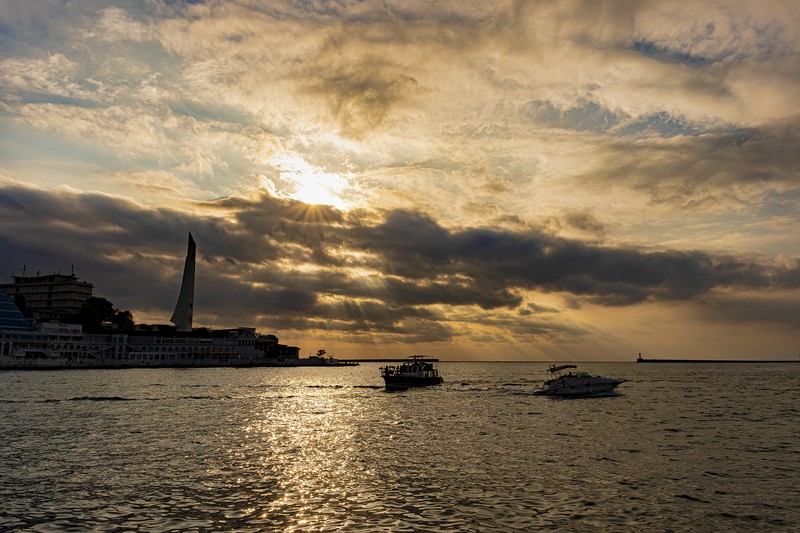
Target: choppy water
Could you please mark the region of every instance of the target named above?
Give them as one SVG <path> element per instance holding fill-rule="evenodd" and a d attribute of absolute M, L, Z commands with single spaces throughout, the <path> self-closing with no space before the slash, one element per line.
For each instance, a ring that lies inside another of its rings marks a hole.
<path fill-rule="evenodd" d="M 530 395 L 547 367 L 541 363 L 440 363 L 444 386 L 388 394 L 382 389 L 377 364 L 335 368 L 301 368 L 0 372 L 0 530 L 41 531 L 528 531 L 536 529 L 642 531 L 800 530 L 800 365 L 756 364 L 584 364 L 580 369 L 628 379 L 612 397 L 563 401 Z"/>

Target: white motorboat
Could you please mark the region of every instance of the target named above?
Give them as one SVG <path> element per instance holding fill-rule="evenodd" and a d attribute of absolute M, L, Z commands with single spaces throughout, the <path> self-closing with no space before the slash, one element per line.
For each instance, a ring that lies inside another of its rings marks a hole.
<path fill-rule="evenodd" d="M 549 396 L 570 397 L 581 397 L 602 395 L 609 393 L 626 380 L 617 378 L 611 378 L 593 375 L 587 372 L 576 371 L 577 366 L 573 364 L 553 365 L 547 370 L 551 377 L 544 382 L 542 387 L 535 390 L 533 394 Z"/>

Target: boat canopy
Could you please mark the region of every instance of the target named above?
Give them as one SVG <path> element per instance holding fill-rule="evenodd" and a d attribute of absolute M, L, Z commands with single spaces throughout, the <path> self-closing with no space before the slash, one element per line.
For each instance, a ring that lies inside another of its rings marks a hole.
<path fill-rule="evenodd" d="M 571 364 L 565 364 L 567 365 L 561 365 L 557 366 L 553 365 L 547 371 L 553 373 L 561 371 L 566 369 L 577 368 L 577 365 Z"/>

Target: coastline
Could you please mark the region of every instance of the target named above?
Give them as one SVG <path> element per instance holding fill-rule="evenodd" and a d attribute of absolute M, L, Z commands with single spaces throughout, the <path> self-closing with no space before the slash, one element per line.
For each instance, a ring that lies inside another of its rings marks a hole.
<path fill-rule="evenodd" d="M 185 362 L 131 361 L 97 362 L 73 361 L 51 362 L 47 361 L 25 363 L 0 361 L 0 371 L 33 370 L 100 370 L 123 369 L 181 369 L 204 368 L 248 368 L 271 367 L 331 367 L 358 366 L 359 362 L 343 361 L 319 361 L 298 359 L 285 361 L 209 361 Z"/>
<path fill-rule="evenodd" d="M 773 359 L 769 360 L 737 359 L 651 359 L 639 358 L 635 361 L 638 363 L 716 363 L 735 363 L 758 364 L 767 363 L 771 364 L 780 363 L 800 363 L 800 359 L 793 359 L 777 360 Z"/>

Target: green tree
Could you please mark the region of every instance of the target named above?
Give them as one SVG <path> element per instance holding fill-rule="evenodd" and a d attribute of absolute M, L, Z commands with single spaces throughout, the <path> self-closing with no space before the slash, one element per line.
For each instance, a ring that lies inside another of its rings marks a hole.
<path fill-rule="evenodd" d="M 113 316 L 114 310 L 113 304 L 106 299 L 97 297 L 89 297 L 83 304 L 80 311 L 79 318 L 85 332 L 98 332 L 102 330 L 102 322 L 108 320 Z"/>
<path fill-rule="evenodd" d="M 21 294 L 14 295 L 14 301 L 21 313 L 27 318 L 32 318 L 32 314 L 30 310 L 27 306 L 26 300 L 25 296 Z"/>
<path fill-rule="evenodd" d="M 94 297 L 89 297 L 83 304 L 79 315 L 79 319 L 85 332 L 94 333 L 102 332 L 104 329 L 103 323 L 112 323 L 118 329 L 125 330 L 133 328 L 134 323 L 132 315 L 130 311 L 120 311 L 115 308 L 111 302 L 104 298 Z"/>
<path fill-rule="evenodd" d="M 133 317 L 131 312 L 127 310 L 123 311 L 118 311 L 114 310 L 116 311 L 112 319 L 112 323 L 120 330 L 124 331 L 133 329 L 134 325 Z"/>

